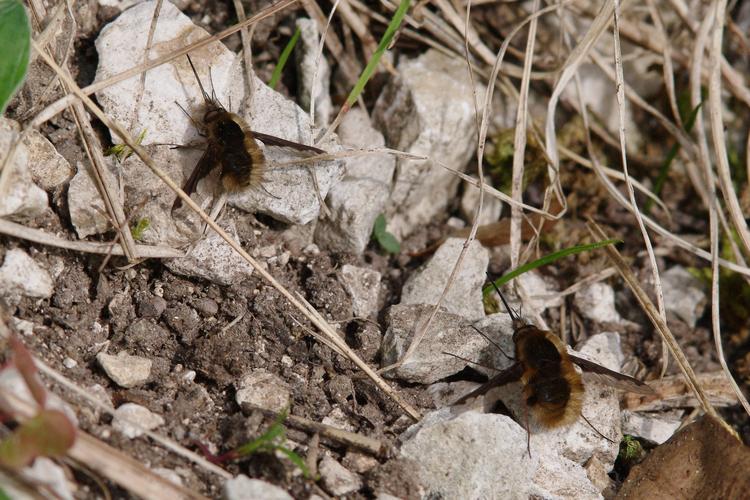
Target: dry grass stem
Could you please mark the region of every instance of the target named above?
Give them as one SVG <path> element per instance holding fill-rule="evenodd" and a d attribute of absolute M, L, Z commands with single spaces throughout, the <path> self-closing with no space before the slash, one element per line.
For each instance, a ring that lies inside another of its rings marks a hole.
<path fill-rule="evenodd" d="M 44 245 L 81 252 L 107 255 L 108 253 L 119 256 L 124 256 L 123 248 L 117 246 L 113 247 L 110 243 L 102 243 L 83 241 L 73 241 L 60 238 L 39 229 L 29 228 L 20 224 L 0 218 L 0 233 L 17 238 Z M 180 250 L 168 247 L 136 244 L 134 248 L 136 259 L 157 258 L 175 258 L 184 257 L 185 253 Z"/>
<path fill-rule="evenodd" d="M 665 376 L 662 380 L 649 381 L 649 385 L 655 390 L 656 394 L 648 396 L 631 393 L 624 393 L 621 399 L 623 409 L 634 411 L 642 411 L 646 412 L 667 410 L 679 408 L 701 407 L 682 375 Z M 738 404 L 735 394 L 723 370 L 709 373 L 700 373 L 696 375 L 698 382 L 703 389 L 709 401 L 716 407 L 726 407 Z"/>
<path fill-rule="evenodd" d="M 634 294 L 644 312 L 648 317 L 661 337 L 665 342 L 692 391 L 698 400 L 703 411 L 723 421 L 717 413 L 706 396 L 693 370 L 674 336 L 643 288 L 641 287 L 638 279 L 620 254 L 612 245 L 603 248 L 625 282 Z M 607 235 L 593 220 L 589 220 L 587 226 L 593 237 L 599 239 L 607 239 Z"/>
<path fill-rule="evenodd" d="M 626 134 L 625 115 L 626 117 L 625 85 L 622 66 L 622 57 L 619 33 L 620 9 L 620 0 L 614 0 L 615 5 L 614 14 L 614 27 L 613 31 L 617 93 L 620 147 L 623 171 L 632 209 L 645 244 L 648 255 L 659 314 L 662 320 L 666 325 L 666 312 L 661 281 L 653 247 L 635 198 L 635 194 L 628 171 L 628 165 L 626 149 Z M 661 376 L 665 376 L 668 366 L 668 356 L 665 341 L 663 341 L 662 356 L 662 365 Z"/>

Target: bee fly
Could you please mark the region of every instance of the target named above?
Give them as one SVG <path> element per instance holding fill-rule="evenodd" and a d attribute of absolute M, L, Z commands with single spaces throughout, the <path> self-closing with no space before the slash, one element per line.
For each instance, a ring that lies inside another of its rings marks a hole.
<path fill-rule="evenodd" d="M 577 365 L 584 371 L 594 374 L 598 380 L 621 390 L 643 394 L 651 394 L 655 392 L 650 386 L 634 378 L 612 370 L 593 362 L 568 353 L 565 345 L 559 337 L 549 331 L 542 330 L 523 320 L 517 312 L 511 309 L 502 293 L 495 287 L 513 322 L 514 333 L 512 338 L 515 348 L 515 364 L 495 375 L 479 387 L 455 401 L 453 405 L 461 404 L 472 398 L 485 394 L 492 388 L 518 381 L 522 383 L 524 408 L 531 411 L 541 425 L 549 428 L 565 426 L 574 422 L 580 415 L 591 425 L 581 412 L 584 398 L 584 387 L 581 375 L 572 364 Z M 528 411 L 526 411 L 525 427 L 528 435 Z M 594 429 L 600 435 L 609 440 L 598 431 Z"/>
<path fill-rule="evenodd" d="M 207 140 L 207 147 L 201 158 L 184 184 L 182 189 L 188 196 L 194 191 L 198 182 L 217 166 L 221 167 L 220 179 L 224 189 L 231 192 L 246 188 L 263 188 L 262 184 L 267 167 L 266 161 L 257 139 L 268 145 L 292 148 L 301 151 L 324 154 L 321 149 L 253 131 L 240 116 L 225 109 L 213 93 L 209 95 L 202 84 L 192 61 L 188 54 L 187 58 L 200 89 L 204 102 L 205 110 L 200 123 L 186 112 L 199 131 Z M 181 197 L 174 201 L 173 210 L 181 206 Z"/>

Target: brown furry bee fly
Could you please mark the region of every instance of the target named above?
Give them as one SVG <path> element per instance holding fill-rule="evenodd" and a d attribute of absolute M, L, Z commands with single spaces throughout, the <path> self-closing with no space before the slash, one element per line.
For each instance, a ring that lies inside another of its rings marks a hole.
<path fill-rule="evenodd" d="M 568 353 L 565 345 L 559 337 L 549 331 L 542 330 L 524 321 L 509 305 L 499 289 L 495 288 L 512 319 L 514 328 L 513 341 L 515 348 L 515 364 L 500 372 L 476 389 L 458 399 L 454 404 L 460 404 L 470 399 L 487 393 L 490 389 L 520 380 L 523 387 L 523 398 L 524 404 L 544 427 L 558 427 L 572 424 L 581 414 L 584 397 L 584 387 L 581 374 L 575 369 L 574 363 L 584 371 L 595 374 L 596 378 L 609 385 L 622 390 L 644 394 L 651 394 L 655 392 L 650 386 L 634 378 L 612 370 L 593 362 Z M 528 433 L 528 416 L 525 427 Z"/>
<path fill-rule="evenodd" d="M 225 109 L 214 95 L 209 95 L 202 84 L 192 61 L 188 55 L 188 60 L 204 100 L 205 110 L 200 122 L 190 117 L 201 133 L 207 140 L 207 147 L 192 173 L 183 185 L 183 191 L 189 195 L 194 191 L 199 181 L 217 166 L 221 168 L 220 178 L 224 189 L 230 192 L 250 187 L 255 188 L 261 187 L 267 167 L 266 160 L 257 140 L 261 141 L 265 144 L 321 154 L 326 152 L 318 148 L 290 141 L 270 135 L 252 131 L 248 125 L 240 116 Z M 173 210 L 181 206 L 181 200 L 178 196 L 174 203 Z"/>

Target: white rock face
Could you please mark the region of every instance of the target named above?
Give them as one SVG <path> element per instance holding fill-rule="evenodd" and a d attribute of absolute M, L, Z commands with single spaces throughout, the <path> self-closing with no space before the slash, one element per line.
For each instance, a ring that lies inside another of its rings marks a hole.
<path fill-rule="evenodd" d="M 132 135 L 136 135 L 144 128 L 148 129 L 143 144 L 164 143 L 188 144 L 200 139 L 190 119 L 174 103 L 179 102 L 199 120 L 205 108 L 199 87 L 186 58 L 178 59 L 148 71 L 141 105 L 135 106 L 141 79 L 136 76 L 98 92 L 97 97 L 107 113 L 130 129 Z M 241 59 L 217 41 L 190 54 L 206 91 L 215 93 L 222 105 L 244 118 L 253 130 L 300 143 L 311 144 L 313 132 L 306 114 L 295 104 L 272 90 L 255 77 L 253 84 L 254 92 L 250 103 L 245 98 L 244 71 L 241 67 Z M 249 212 L 261 212 L 288 223 L 304 224 L 316 218 L 320 208 L 308 167 L 281 165 L 305 156 L 287 149 L 262 145 L 268 166 L 262 189 L 249 189 L 230 195 L 229 203 Z M 102 80 L 141 63 L 147 39 L 149 25 L 156 2 L 148 1 L 130 8 L 103 29 L 96 42 L 99 59 L 96 80 Z M 197 27 L 171 3 L 165 2 L 162 7 L 150 57 L 156 58 L 207 35 L 205 31 Z M 339 161 L 313 163 L 323 198 L 342 173 L 343 163 Z M 196 163 L 182 165 L 182 175 L 175 179 L 179 184 L 190 174 Z M 335 137 L 319 147 L 334 152 L 339 146 Z M 216 189 L 210 185 L 205 191 L 212 195 Z"/>
<path fill-rule="evenodd" d="M 13 157 L 6 167 L 12 169 L 4 193 L 0 193 L 0 216 L 4 217 L 9 216 L 13 218 L 31 218 L 42 214 L 48 206 L 47 194 L 33 182 L 29 167 L 30 156 L 27 146 L 23 143 L 17 143 Z M 0 164 L 4 162 L 12 144 L 19 138 L 20 129 L 18 123 L 0 116 Z"/>
<path fill-rule="evenodd" d="M 270 410 L 280 412 L 289 407 L 291 396 L 290 389 L 284 380 L 274 374 L 270 373 L 263 369 L 257 369 L 244 376 L 239 382 L 235 384 L 236 392 L 235 399 L 238 405 L 242 407 L 244 403 Z"/>
<path fill-rule="evenodd" d="M 355 317 L 367 318 L 377 312 L 378 296 L 380 289 L 381 274 L 373 270 L 346 264 L 340 268 L 339 279 L 352 300 L 352 310 Z"/>
<path fill-rule="evenodd" d="M 172 272 L 186 276 L 204 279 L 222 285 L 229 285 L 249 277 L 254 269 L 243 259 L 213 230 L 209 230 L 208 234 L 197 242 L 185 257 L 166 260 L 165 264 Z M 238 240 L 235 224 L 231 221 L 223 225 L 225 229 L 234 240 Z"/>
<path fill-rule="evenodd" d="M 96 356 L 97 361 L 110 379 L 120 386 L 126 388 L 130 388 L 139 386 L 145 383 L 149 379 L 152 364 L 152 360 L 142 357 L 129 355 L 124 350 L 117 355 L 111 355 L 104 353 L 100 353 Z"/>
<path fill-rule="evenodd" d="M 400 367 L 386 372 L 385 376 L 418 383 L 430 384 L 460 371 L 468 364 L 464 361 L 444 353 L 448 352 L 468 359 L 476 359 L 478 351 L 488 343 L 483 338 L 470 328 L 468 322 L 460 316 L 439 311 L 426 334 L 416 349 Z M 423 305 L 406 305 L 401 304 L 390 307 L 386 320 L 388 328 L 384 336 L 381 348 L 382 354 L 382 365 L 387 366 L 401 359 L 410 345 L 417 328 L 430 314 L 432 307 Z"/>
<path fill-rule="evenodd" d="M 22 470 L 21 474 L 27 480 L 37 485 L 37 487 L 50 491 L 58 498 L 62 500 L 72 500 L 75 498 L 71 490 L 70 485 L 66 476 L 66 471 L 52 460 L 45 457 L 37 457 L 32 465 Z M 32 497 L 22 494 L 11 498 L 32 498 Z"/>
<path fill-rule="evenodd" d="M 665 307 L 667 311 L 674 314 L 692 328 L 704 312 L 707 300 L 701 283 L 684 268 L 680 266 L 674 266 L 661 275 Z"/>
<path fill-rule="evenodd" d="M 615 84 L 596 64 L 587 62 L 580 65 L 577 72 L 580 76 L 582 88 L 586 89 L 581 96 L 586 106 L 590 108 L 604 123 L 606 127 L 611 133 L 616 134 L 619 129 L 619 110 L 616 97 Z M 625 112 L 625 128 L 628 143 L 639 148 L 644 139 L 639 126 L 633 119 L 632 111 L 626 107 Z M 624 71 L 632 75 L 636 74 L 646 81 L 653 81 L 656 75 L 644 70 L 637 71 L 634 66 L 639 66 L 638 59 L 645 60 L 648 55 L 641 53 L 639 57 L 627 57 L 627 62 Z M 568 85 L 563 94 L 569 99 L 578 103 L 578 96 L 573 85 Z M 600 37 L 600 47 L 603 39 L 607 37 Z M 648 63 L 653 65 L 653 60 Z M 639 91 L 639 95 L 645 95 Z"/>
<path fill-rule="evenodd" d="M 600 322 L 609 322 L 616 323 L 623 320 L 615 308 L 615 296 L 613 288 L 605 283 L 597 282 L 575 293 L 575 303 L 579 311 L 587 318 L 593 321 Z"/>
<path fill-rule="evenodd" d="M 525 499 L 529 497 L 531 481 L 539 459 L 533 452 L 531 459 L 526 452 L 526 432 L 507 416 L 466 412 L 452 419 L 451 410 L 445 408 L 426 415 L 423 421 L 409 429 L 403 436 L 405 440 L 400 452 L 402 456 L 415 460 L 421 467 L 420 476 L 429 490 L 427 497 L 438 498 L 494 498 Z"/>
<path fill-rule="evenodd" d="M 68 204 L 71 221 L 80 239 L 84 239 L 88 236 L 106 232 L 111 226 L 104 203 L 91 175 L 87 167 L 79 162 L 77 166 L 77 172 L 69 184 L 68 195 Z"/>
<path fill-rule="evenodd" d="M 331 212 L 331 217 L 320 221 L 316 229 L 315 236 L 316 242 L 322 247 L 335 251 L 359 254 L 363 252 L 370 240 L 375 219 L 383 212 L 390 195 L 391 183 L 396 161 L 392 155 L 378 154 L 346 158 L 346 175 L 341 182 L 332 187 L 328 195 L 327 204 Z M 365 112 L 358 107 L 346 114 L 338 129 L 342 143 L 355 149 L 376 148 L 384 147 L 385 142 L 383 135 L 372 126 Z"/>
<path fill-rule="evenodd" d="M 415 59 L 405 60 L 398 65 L 399 75 L 387 85 L 376 103 L 373 115 L 377 127 L 386 134 L 387 146 L 403 151 L 420 155 L 427 155 L 453 169 L 463 171 L 476 146 L 476 128 L 474 98 L 465 63 L 458 59 L 448 57 L 434 50 L 430 50 Z M 399 159 L 397 163 L 396 179 L 388 212 L 388 230 L 401 239 L 445 209 L 448 202 L 454 195 L 459 179 L 453 174 L 431 161 Z M 478 84 L 476 89 L 480 103 L 484 92 Z"/>
<path fill-rule="evenodd" d="M 332 494 L 338 496 L 345 495 L 348 493 L 359 490 L 362 486 L 362 481 L 358 476 L 347 469 L 334 459 L 327 455 L 320 461 L 319 470 L 326 490 Z"/>
<path fill-rule="evenodd" d="M 113 428 L 117 430 L 129 439 L 133 439 L 142 435 L 144 430 L 152 430 L 166 423 L 161 416 L 153 413 L 145 407 L 132 403 L 125 403 L 115 410 L 112 423 Z"/>
<path fill-rule="evenodd" d="M 622 411 L 622 426 L 623 434 L 626 434 L 647 440 L 658 445 L 663 443 L 670 439 L 682 423 L 683 410 L 675 412 L 666 412 L 646 413 L 626 411 Z"/>
<path fill-rule="evenodd" d="M 52 144 L 42 134 L 35 130 L 31 130 L 24 141 L 26 147 L 29 155 L 29 167 L 34 182 L 40 187 L 45 190 L 50 191 L 70 180 L 73 176 L 75 171 L 65 158 L 60 155 Z"/>
<path fill-rule="evenodd" d="M 293 500 L 292 496 L 282 489 L 267 482 L 256 479 L 251 479 L 244 475 L 240 475 L 232 479 L 228 480 L 224 483 L 222 498 L 225 500 L 254 500 L 258 499 L 273 500 Z"/>
<path fill-rule="evenodd" d="M 481 288 L 486 278 L 486 272 L 489 260 L 489 253 L 476 239 L 471 244 L 460 269 L 442 305 L 449 312 L 471 320 L 476 320 L 484 317 Z M 402 289 L 401 304 L 435 304 L 441 295 L 464 244 L 465 240 L 458 238 L 450 238 L 443 243 L 430 260 L 409 278 Z"/>
<path fill-rule="evenodd" d="M 0 269 L 0 295 L 15 303 L 23 296 L 34 298 L 47 298 L 51 296 L 53 291 L 53 281 L 48 271 L 43 268 L 31 257 L 21 249 L 11 249 L 6 252 L 4 261 Z"/>

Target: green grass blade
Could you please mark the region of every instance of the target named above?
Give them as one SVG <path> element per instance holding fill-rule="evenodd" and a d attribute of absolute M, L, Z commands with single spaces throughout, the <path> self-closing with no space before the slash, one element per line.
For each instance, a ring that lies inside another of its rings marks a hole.
<path fill-rule="evenodd" d="M 390 45 L 406 14 L 410 5 L 410 0 L 402 0 L 399 5 L 390 21 L 386 30 L 381 39 L 379 44 L 349 95 L 346 102 L 346 106 L 350 108 L 356 101 L 377 67 L 382 56 Z"/>
<path fill-rule="evenodd" d="M 293 50 L 297 43 L 300 36 L 300 29 L 296 28 L 292 37 L 283 50 L 279 58 L 279 60 L 272 74 L 271 79 L 268 85 L 273 89 L 275 88 L 281 78 L 281 75 L 286 64 Z"/>
<path fill-rule="evenodd" d="M 539 259 L 519 267 L 507 273 L 494 281 L 495 285 L 499 287 L 524 273 L 551 263 L 565 257 L 603 247 L 607 245 L 621 243 L 623 240 L 615 239 L 609 239 L 603 241 L 570 247 L 547 255 Z M 483 287 L 483 297 L 488 296 L 494 289 L 491 284 Z"/>
<path fill-rule="evenodd" d="M 0 0 L 0 115 L 4 113 L 7 105 L 24 80 L 29 63 L 31 28 L 26 12 L 22 3 L 17 0 Z"/>
<path fill-rule="evenodd" d="M 282 446 L 280 446 L 275 449 L 282 453 L 295 465 L 302 471 L 306 479 L 311 477 L 310 471 L 302 458 L 298 454 L 293 451 Z"/>

